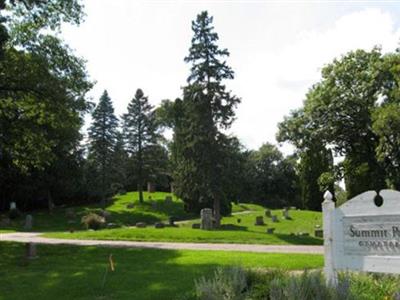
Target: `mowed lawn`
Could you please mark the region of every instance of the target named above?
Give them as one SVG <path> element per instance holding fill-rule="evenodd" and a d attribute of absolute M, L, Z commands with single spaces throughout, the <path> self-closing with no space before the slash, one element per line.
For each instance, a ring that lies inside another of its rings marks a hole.
<path fill-rule="evenodd" d="M 141 204 L 138 201 L 138 192 L 131 192 L 130 193 L 115 196 L 111 202 L 107 205 L 106 210 L 111 214 L 110 219 L 117 226 L 127 226 L 134 225 L 138 222 L 146 222 L 150 224 L 161 221 L 167 221 L 169 216 L 172 215 L 179 220 L 189 219 L 195 217 L 183 211 L 183 203 L 170 193 L 159 192 L 151 193 L 144 192 L 145 203 Z M 38 210 L 28 213 L 33 216 L 34 224 L 33 231 L 43 232 L 66 231 L 72 228 L 76 230 L 82 230 L 81 218 L 89 212 L 99 212 L 101 209 L 99 205 L 85 205 L 87 206 L 63 207 L 57 207 L 51 214 L 46 210 Z M 24 218 L 27 213 L 23 213 L 21 217 L 16 220 L 12 220 L 12 224 L 6 227 L 0 228 L 0 230 L 4 230 L 23 231 Z M 76 215 L 73 224 L 69 223 L 70 220 L 66 217 L 66 209 L 73 209 Z M 173 202 L 167 205 L 165 202 L 165 196 L 173 196 Z M 135 203 L 133 208 L 128 208 L 127 204 Z"/>
<path fill-rule="evenodd" d="M 296 270 L 322 268 L 324 258 L 320 255 L 294 254 L 270 254 L 212 251 L 187 251 L 140 249 L 121 249 L 86 247 L 60 246 L 38 246 L 38 259 L 27 261 L 24 257 L 25 250 L 23 244 L 7 243 L 0 243 L 0 299 L 24 300 L 35 299 L 136 299 L 144 300 L 157 299 L 163 300 L 179 299 L 185 294 L 193 290 L 195 279 L 205 275 L 209 275 L 217 266 L 240 265 L 247 268 L 280 268 L 288 270 Z M 109 265 L 108 260 L 111 253 L 115 264 L 115 272 L 108 271 L 104 282 L 104 275 Z"/>

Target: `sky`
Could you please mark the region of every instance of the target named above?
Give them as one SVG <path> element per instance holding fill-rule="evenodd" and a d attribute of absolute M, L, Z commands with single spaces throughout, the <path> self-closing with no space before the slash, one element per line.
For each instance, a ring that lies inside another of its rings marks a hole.
<path fill-rule="evenodd" d="M 69 25 L 63 27 L 62 36 L 78 56 L 85 57 L 90 78 L 97 83 L 89 95 L 96 104 L 103 90 L 107 90 L 114 104 L 116 114 L 121 117 L 138 88 L 142 89 L 155 107 L 164 99 L 174 99 L 182 96 L 182 89 L 189 74 L 189 66 L 183 60 L 188 53 L 192 36 L 191 22 L 201 11 L 206 10 L 213 16 L 215 29 L 219 36 L 218 45 L 231 51 L 227 62 L 235 71 L 235 78 L 226 83 L 228 89 L 243 100 L 236 110 L 236 120 L 228 133 L 235 134 L 248 149 L 256 149 L 266 142 L 276 143 L 277 124 L 294 109 L 301 107 L 307 90 L 320 79 L 321 68 L 350 50 L 361 49 L 369 50 L 376 45 L 381 46 L 383 52 L 392 52 L 400 45 L 400 1 L 238 1 L 179 0 L 174 1 L 94 0 L 84 1 L 86 15 L 85 22 L 78 27 Z M 283 152 L 288 154 L 294 149 L 287 145 L 280 145 Z"/>

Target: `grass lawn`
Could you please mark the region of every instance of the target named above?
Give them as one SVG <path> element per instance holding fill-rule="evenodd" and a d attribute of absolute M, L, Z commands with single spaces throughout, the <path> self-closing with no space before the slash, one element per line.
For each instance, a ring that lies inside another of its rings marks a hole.
<path fill-rule="evenodd" d="M 193 215 L 187 214 L 183 209 L 183 203 L 174 196 L 172 204 L 166 205 L 165 201 L 165 197 L 172 194 L 161 192 L 150 193 L 144 192 L 145 203 L 139 205 L 137 192 L 131 192 L 124 195 L 119 195 L 115 196 L 110 204 L 105 209 L 111 213 L 111 220 L 118 226 L 129 225 L 133 225 L 139 222 L 143 222 L 152 223 L 162 221 L 166 221 L 170 215 L 174 216 L 178 220 L 193 218 Z M 69 224 L 65 214 L 66 208 L 56 208 L 51 215 L 47 210 L 38 210 L 29 213 L 33 216 L 34 226 L 33 230 L 41 232 L 67 231 L 71 226 L 77 229 L 84 229 L 80 223 L 81 217 L 91 211 L 100 211 L 99 205 L 89 205 L 85 206 L 78 206 L 73 208 L 76 214 L 75 225 Z M 13 220 L 11 226 L 4 228 L 0 228 L 0 230 L 6 230 L 23 231 L 24 216 L 16 220 Z M 130 203 L 134 203 L 134 208 L 130 209 L 126 207 Z M 152 202 L 158 203 L 154 206 L 150 203 Z"/>
<path fill-rule="evenodd" d="M 272 213 L 278 215 L 279 222 L 273 224 L 270 219 L 265 217 L 266 226 L 254 226 L 256 216 L 263 215 L 265 209 L 259 205 L 249 204 L 236 205 L 236 213 L 229 217 L 224 217 L 222 221 L 223 226 L 220 230 L 206 231 L 191 228 L 192 223 L 200 222 L 196 219 L 181 223 L 178 228 L 168 227 L 161 229 L 156 229 L 152 227 L 144 228 L 129 228 L 105 229 L 97 231 L 83 231 L 72 233 L 51 233 L 45 235 L 50 237 L 65 238 L 90 239 L 119 240 L 181 242 L 218 243 L 238 243 L 261 244 L 289 244 L 322 245 L 322 239 L 313 237 L 315 225 L 322 225 L 321 213 L 317 212 L 294 210 L 290 212 L 291 220 L 283 220 L 281 210 L 274 210 Z M 275 234 L 266 234 L 266 229 L 273 227 L 275 228 Z M 310 236 L 299 237 L 294 234 L 304 232 L 309 233 Z M 238 207 L 242 209 L 241 213 Z"/>
<path fill-rule="evenodd" d="M 38 245 L 38 252 L 39 258 L 29 261 L 23 260 L 24 250 L 23 244 L 7 243 L 0 243 L 0 299 L 28 300 L 35 299 L 136 299 L 144 300 L 149 299 L 175 300 L 192 289 L 194 280 L 203 275 L 209 275 L 212 270 L 219 266 L 238 265 L 248 268 L 280 268 L 291 270 L 310 268 L 322 268 L 324 258 L 320 255 L 294 254 L 269 254 L 214 251 L 187 251 L 140 249 L 118 249 L 87 247 L 59 246 L 52 246 Z M 103 276 L 108 265 L 108 257 L 112 252 L 117 270 L 108 273 L 104 287 L 102 287 Z"/>

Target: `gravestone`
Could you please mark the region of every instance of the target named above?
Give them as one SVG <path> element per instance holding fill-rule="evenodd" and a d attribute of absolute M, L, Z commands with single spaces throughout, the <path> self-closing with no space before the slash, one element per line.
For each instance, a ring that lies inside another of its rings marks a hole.
<path fill-rule="evenodd" d="M 144 228 L 148 225 L 144 222 L 138 222 L 137 224 L 136 222 L 136 227 L 139 228 Z"/>
<path fill-rule="evenodd" d="M 289 214 L 289 210 L 290 209 L 286 208 L 282 211 L 282 214 L 284 219 L 289 220 L 290 218 Z"/>
<path fill-rule="evenodd" d="M 267 231 L 268 234 L 273 234 L 275 230 L 275 228 L 268 228 Z"/>
<path fill-rule="evenodd" d="M 269 218 L 271 218 L 271 210 L 267 209 L 266 211 L 265 209 L 265 216 Z"/>
<path fill-rule="evenodd" d="M 256 216 L 255 226 L 256 224 L 256 226 L 260 226 L 265 225 L 264 223 L 263 216 Z"/>
<path fill-rule="evenodd" d="M 166 196 L 165 199 L 165 204 L 168 205 L 172 204 L 173 200 L 172 201 L 172 196 Z"/>
<path fill-rule="evenodd" d="M 76 218 L 76 216 L 75 212 L 73 208 L 67 208 L 65 212 L 66 216 L 68 219 L 72 219 Z"/>
<path fill-rule="evenodd" d="M 315 237 L 318 237 L 323 238 L 323 230 L 321 229 L 315 229 L 314 233 Z"/>
<path fill-rule="evenodd" d="M 213 229 L 213 216 L 212 209 L 208 208 L 203 208 L 200 213 L 201 219 L 201 226 L 200 228 L 204 230 L 209 230 Z"/>
<path fill-rule="evenodd" d="M 108 211 L 106 210 L 102 210 L 101 209 L 100 216 L 104 217 L 106 221 L 110 219 L 111 215 L 112 214 Z"/>
<path fill-rule="evenodd" d="M 193 223 L 192 225 L 192 229 L 200 229 L 201 225 L 200 223 Z"/>
<path fill-rule="evenodd" d="M 276 215 L 271 215 L 271 221 L 275 223 L 278 222 L 278 219 Z"/>
<path fill-rule="evenodd" d="M 165 226 L 162 222 L 158 222 L 156 223 L 155 224 L 155 228 L 160 229 L 164 228 Z"/>
<path fill-rule="evenodd" d="M 16 204 L 16 202 L 10 202 L 10 212 L 12 210 L 16 210 L 17 209 Z"/>
<path fill-rule="evenodd" d="M 33 259 L 37 258 L 37 251 L 36 244 L 32 243 L 26 243 L 26 258 L 29 259 Z"/>
<path fill-rule="evenodd" d="M 148 182 L 147 185 L 147 189 L 148 193 L 154 193 L 155 191 L 155 187 L 154 183 L 150 182 Z"/>
<path fill-rule="evenodd" d="M 29 231 L 32 230 L 33 224 L 33 219 L 32 215 L 27 215 L 25 219 L 24 229 Z"/>

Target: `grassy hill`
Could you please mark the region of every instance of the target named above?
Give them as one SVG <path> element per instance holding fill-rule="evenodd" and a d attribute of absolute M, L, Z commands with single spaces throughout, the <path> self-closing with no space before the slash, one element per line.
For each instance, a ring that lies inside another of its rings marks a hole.
<path fill-rule="evenodd" d="M 102 209 L 97 205 L 77 207 L 73 208 L 76 215 L 73 224 L 69 223 L 65 213 L 67 208 L 56 208 L 51 215 L 46 211 L 36 211 L 31 213 L 34 219 L 33 231 L 48 232 L 47 236 L 62 238 L 93 239 L 122 240 L 149 241 L 229 243 L 274 244 L 323 244 L 321 239 L 313 237 L 315 225 L 322 225 L 321 213 L 309 211 L 294 210 L 290 211 L 291 220 L 282 219 L 282 210 L 273 210 L 272 214 L 278 215 L 279 222 L 273 224 L 270 218 L 264 217 L 265 226 L 255 226 L 255 217 L 264 216 L 265 208 L 259 205 L 251 204 L 234 204 L 231 216 L 222 218 L 222 226 L 219 230 L 207 231 L 192 228 L 192 224 L 201 222 L 198 217 L 184 212 L 182 201 L 172 196 L 172 203 L 165 203 L 165 197 L 172 194 L 159 192 L 149 194 L 145 193 L 145 201 L 142 205 L 138 201 L 138 192 L 131 192 L 124 195 L 117 195 L 106 208 L 110 215 L 108 222 L 114 223 L 118 228 L 112 229 L 104 229 L 96 231 L 86 231 L 80 223 L 81 217 L 90 212 L 98 212 Z M 161 229 L 154 228 L 153 224 L 157 222 L 167 222 L 170 215 L 181 222 L 177 222 L 178 227 L 168 227 Z M 1 228 L 0 230 L 12 230 L 23 231 L 23 216 L 10 226 Z M 138 222 L 147 222 L 148 228 L 137 228 L 133 226 Z M 275 228 L 274 234 L 266 234 L 267 228 Z M 305 233 L 310 236 L 298 236 L 299 233 Z M 68 232 L 72 227 L 75 233 Z M 129 208 L 129 204 L 133 204 L 133 208 Z"/>

